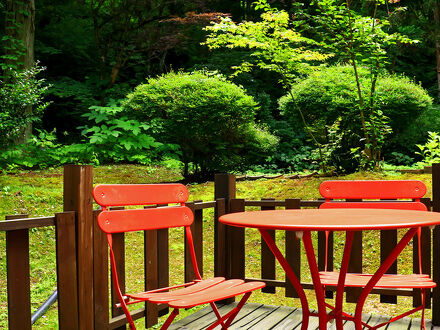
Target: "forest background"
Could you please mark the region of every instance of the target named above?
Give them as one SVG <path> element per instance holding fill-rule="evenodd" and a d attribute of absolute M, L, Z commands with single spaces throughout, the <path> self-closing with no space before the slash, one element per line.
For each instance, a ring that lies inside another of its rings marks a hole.
<path fill-rule="evenodd" d="M 440 25 L 438 0 L 388 0 L 348 1 L 326 0 L 294 1 L 166 0 L 152 1 L 130 0 L 7 0 L 0 4 L 1 35 L 0 165 L 3 170 L 50 167 L 68 163 L 158 163 L 181 167 L 184 176 L 202 180 L 217 171 L 229 170 L 273 173 L 297 171 L 352 172 L 358 169 L 383 168 L 389 166 L 418 166 L 440 160 L 440 70 Z"/>

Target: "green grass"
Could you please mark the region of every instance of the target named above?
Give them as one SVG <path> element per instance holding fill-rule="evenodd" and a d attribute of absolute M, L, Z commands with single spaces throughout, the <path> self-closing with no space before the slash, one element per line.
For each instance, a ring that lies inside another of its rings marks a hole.
<path fill-rule="evenodd" d="M 26 171 L 10 174 L 0 174 L 0 220 L 6 215 L 27 213 L 33 216 L 49 216 L 62 210 L 62 168 L 52 170 Z M 30 246 L 32 298 L 32 311 L 36 310 L 56 287 L 55 245 L 53 228 L 30 230 Z M 245 181 L 237 182 L 237 197 L 249 199 L 271 198 L 280 199 L 290 198 L 315 199 L 319 197 L 318 187 L 320 183 L 329 178 L 314 178 L 294 179 L 278 178 L 269 180 Z M 170 182 L 182 179 L 180 173 L 164 167 L 149 166 L 119 165 L 117 166 L 102 166 L 94 169 L 94 183 L 139 183 Z M 143 286 L 142 280 L 143 258 L 140 247 L 143 243 L 142 234 L 130 232 L 127 236 L 126 252 L 127 256 L 126 267 L 128 280 L 127 285 L 128 290 L 142 290 Z M 174 229 L 170 233 L 172 238 L 170 255 L 171 283 L 180 283 L 183 278 L 183 231 Z M 246 277 L 259 277 L 260 245 L 260 238 L 255 230 L 250 229 L 246 231 Z M 205 277 L 213 276 L 213 210 L 204 210 L 204 269 Z M 427 197 L 431 197 L 431 174 L 401 174 L 389 171 L 381 173 L 358 173 L 334 179 L 421 179 L 428 187 Z M 0 328 L 7 328 L 6 266 L 4 232 L 0 234 Z M 372 271 L 378 264 L 379 244 L 377 234 L 366 232 L 364 242 L 364 266 L 366 271 Z M 275 295 L 256 293 L 251 297 L 251 301 L 274 305 L 286 305 L 299 307 L 299 299 L 284 298 L 284 289 L 278 289 Z M 374 296 L 368 300 L 366 311 L 387 314 L 409 307 L 412 301 L 407 298 L 398 298 L 398 305 L 378 304 L 378 297 Z M 198 184 L 187 184 L 191 200 L 213 200 L 214 192 L 213 182 Z M 46 315 L 35 324 L 35 329 L 57 328 L 57 310 L 55 304 Z M 410 248 L 399 258 L 399 271 L 409 274 L 412 270 L 412 253 Z M 335 264 L 338 265 L 345 237 L 338 233 L 335 238 Z M 302 257 L 303 280 L 308 281 L 306 259 Z M 306 291 L 312 308 L 316 308 L 313 292 Z M 277 236 L 280 247 L 283 251 L 283 233 L 279 232 Z M 283 279 L 284 274 L 278 265 L 276 278 Z M 142 320 L 137 322 L 139 329 L 145 328 Z M 195 311 L 191 310 L 182 312 L 182 317 Z M 347 304 L 348 310 L 353 309 L 353 304 Z M 427 316 L 431 317 L 430 310 Z"/>

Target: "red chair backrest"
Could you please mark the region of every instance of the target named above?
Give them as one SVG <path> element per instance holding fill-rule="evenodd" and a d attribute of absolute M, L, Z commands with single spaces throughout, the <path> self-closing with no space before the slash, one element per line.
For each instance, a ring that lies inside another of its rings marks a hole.
<path fill-rule="evenodd" d="M 159 229 L 175 227 L 188 226 L 192 224 L 193 220 L 193 213 L 189 208 L 183 205 L 187 200 L 189 196 L 188 191 L 184 185 L 180 184 L 108 184 L 96 186 L 93 191 L 93 195 L 96 202 L 103 207 L 103 211 L 98 215 L 98 225 L 105 233 L 113 233 L 133 231 Z M 167 204 L 169 203 L 177 203 L 181 205 L 175 206 L 140 209 L 107 210 L 108 207 L 117 206 Z"/>
<path fill-rule="evenodd" d="M 360 181 L 326 181 L 321 184 L 319 188 L 320 193 L 327 200 L 319 208 L 372 208 L 395 209 L 418 210 L 427 211 L 426 206 L 420 202 L 420 198 L 424 196 L 426 192 L 426 187 L 423 182 L 416 180 L 394 180 L 386 181 L 382 180 L 366 181 L 358 180 Z M 331 201 L 334 199 L 362 199 L 389 200 L 387 201 L 367 201 L 355 202 Z M 393 199 L 406 199 L 405 201 Z"/>

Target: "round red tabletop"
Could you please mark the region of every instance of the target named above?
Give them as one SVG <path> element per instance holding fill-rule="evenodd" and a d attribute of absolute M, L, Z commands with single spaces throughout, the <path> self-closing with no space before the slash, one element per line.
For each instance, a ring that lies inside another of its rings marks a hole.
<path fill-rule="evenodd" d="M 375 230 L 405 228 L 438 225 L 440 224 L 440 213 L 436 212 L 417 211 L 411 210 L 379 209 L 300 209 L 296 210 L 278 210 L 254 211 L 233 213 L 221 216 L 219 221 L 227 225 L 243 227 L 270 229 L 293 230 L 323 230 L 336 231 L 359 230 Z"/>

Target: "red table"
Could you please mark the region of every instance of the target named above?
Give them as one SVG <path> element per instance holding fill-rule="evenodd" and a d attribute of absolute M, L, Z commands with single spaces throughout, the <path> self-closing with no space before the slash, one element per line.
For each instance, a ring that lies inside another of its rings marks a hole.
<path fill-rule="evenodd" d="M 233 213 L 221 216 L 219 221 L 227 225 L 242 227 L 257 228 L 274 255 L 278 260 L 298 293 L 302 305 L 303 317 L 302 330 L 306 330 L 310 314 L 307 299 L 299 281 L 267 230 L 282 230 L 297 231 L 302 238 L 310 269 L 318 306 L 319 329 L 327 329 L 328 320 L 342 315 L 343 290 L 354 232 L 365 230 L 380 230 L 404 228 L 408 228 L 408 232 L 402 238 L 362 291 L 357 304 L 354 319 L 356 329 L 362 329 L 361 319 L 364 302 L 374 286 L 385 273 L 414 235 L 419 227 L 426 226 L 432 226 L 440 224 L 440 213 L 408 210 L 380 209 L 301 209 L 299 210 L 274 210 Z M 311 238 L 311 231 L 326 231 L 346 231 L 347 236 L 341 266 L 335 304 L 336 308 L 334 312 L 336 316 L 328 317 L 325 302 L 325 293 L 321 281 Z"/>

